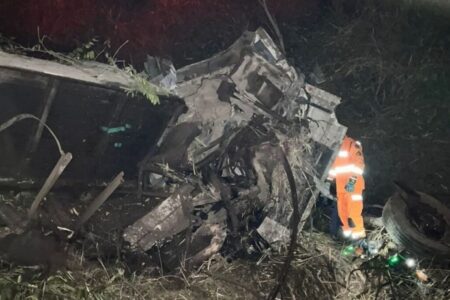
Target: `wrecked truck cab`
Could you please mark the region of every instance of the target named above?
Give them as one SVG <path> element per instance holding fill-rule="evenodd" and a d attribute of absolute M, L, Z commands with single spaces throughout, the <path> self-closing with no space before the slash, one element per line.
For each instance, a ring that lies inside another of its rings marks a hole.
<path fill-rule="evenodd" d="M 184 100 L 188 108 L 187 112 L 179 117 L 178 123 L 187 122 L 202 122 L 202 133 L 198 138 L 196 143 L 191 145 L 191 155 L 194 163 L 200 163 L 204 151 L 211 151 L 211 143 L 217 143 L 217 139 L 223 138 L 225 131 L 248 124 L 250 120 L 256 116 L 262 116 L 268 118 L 273 122 L 285 123 L 305 121 L 309 131 L 308 135 L 316 142 L 324 146 L 330 151 L 319 158 L 328 163 L 322 163 L 321 169 L 316 171 L 320 178 L 337 148 L 345 135 L 346 128 L 338 123 L 333 111 L 340 102 L 340 98 L 304 82 L 304 76 L 290 66 L 273 41 L 262 28 L 254 32 L 247 32 L 226 50 L 206 60 L 185 67 L 177 71 L 178 81 L 175 93 Z"/>
<path fill-rule="evenodd" d="M 70 206 L 58 207 L 58 201 L 52 201 L 56 207 L 46 213 L 70 210 L 79 203 L 83 213 L 75 215 L 74 226 L 65 224 L 63 229 L 75 232 L 93 215 L 101 226 L 90 223 L 90 233 L 83 237 L 98 244 L 94 237 L 108 238 L 115 229 L 129 247 L 121 249 L 150 254 L 157 247 L 164 266 L 177 265 L 183 257 L 187 263 L 195 265 L 219 251 L 230 257 L 255 253 L 269 246 L 277 247 L 288 242 L 289 233 L 296 228 L 301 229 L 312 208 L 318 191 L 316 183 L 323 182 L 347 129 L 338 123 L 334 114 L 339 98 L 305 82 L 302 74 L 289 64 L 266 32 L 260 29 L 255 32 L 247 32 L 226 50 L 206 60 L 176 70 L 171 66 L 166 67 L 163 73 L 151 72 L 151 82 L 158 93 L 160 86 L 170 89 L 172 94 L 160 93 L 160 105 L 152 105 L 144 97 L 131 98 L 123 91 L 133 86 L 133 75 L 101 64 L 68 65 L 0 52 L 1 84 L 1 124 L 19 114 L 34 114 L 41 122 L 23 120 L 0 131 L 0 147 L 5 150 L 0 158 L 1 190 L 30 190 L 34 193 L 51 177 L 54 184 L 51 189 L 59 199 L 68 198 Z M 44 123 L 53 130 L 64 150 L 73 153 L 73 158 L 60 178 L 48 176 L 60 154 L 52 136 L 45 127 Z M 97 197 L 85 197 L 80 193 L 107 185 Z M 77 190 L 79 194 L 65 193 L 67 187 Z M 109 206 L 100 216 L 100 205 Z M 64 218 L 53 217 L 52 222 L 57 223 Z M 52 224 L 53 228 L 59 229 L 62 224 Z M 137 207 L 126 206 L 127 200 Z"/>
<path fill-rule="evenodd" d="M 290 189 L 280 156 L 284 152 L 292 168 L 298 192 L 301 227 L 311 211 L 317 192 L 313 182 L 324 181 L 347 129 L 338 122 L 333 111 L 340 102 L 340 98 L 304 82 L 304 76 L 291 66 L 265 31 L 260 29 L 255 32 L 247 32 L 226 50 L 208 59 L 182 68 L 176 72 L 177 82 L 174 93 L 184 100 L 188 110 L 179 116 L 173 127 L 168 129 L 161 140 L 162 150 L 142 163 L 143 182 L 155 175 L 171 178 L 178 177 L 179 184 L 185 181 L 192 185 L 191 199 L 179 196 L 170 196 L 151 212 L 125 230 L 124 238 L 137 248 L 148 250 L 159 242 L 152 236 L 169 237 L 193 230 L 189 223 L 191 212 L 198 208 L 211 218 L 203 223 L 220 224 L 228 233 L 228 240 L 249 235 L 248 219 L 257 219 L 253 226 L 259 235 L 270 244 L 286 243 L 291 229 L 290 223 L 293 212 Z M 226 224 L 222 218 L 211 216 L 211 206 L 198 205 L 193 199 L 205 203 L 217 203 L 227 211 Z M 155 186 L 143 184 L 143 191 L 150 190 Z M 234 245 L 238 250 L 243 245 Z M 156 222 L 156 214 L 161 219 Z"/>
<path fill-rule="evenodd" d="M 123 90 L 132 84 L 132 78 L 117 68 L 103 64 L 92 64 L 66 65 L 56 62 L 0 52 L 0 120 L 1 124 L 17 115 L 26 113 L 33 115 L 42 120 L 41 124 L 35 120 L 23 120 L 0 132 L 0 187 L 38 186 L 45 180 L 59 156 L 58 149 L 51 135 L 43 126 L 43 122 L 50 127 L 58 138 L 63 149 L 72 153 L 74 158 L 56 185 L 86 185 L 98 184 L 109 180 L 119 172 L 124 171 L 128 180 L 137 178 L 137 164 L 156 143 L 172 116 L 172 112 L 184 106 L 183 102 L 175 97 L 161 96 L 161 105 L 152 105 L 143 97 L 132 98 Z"/>

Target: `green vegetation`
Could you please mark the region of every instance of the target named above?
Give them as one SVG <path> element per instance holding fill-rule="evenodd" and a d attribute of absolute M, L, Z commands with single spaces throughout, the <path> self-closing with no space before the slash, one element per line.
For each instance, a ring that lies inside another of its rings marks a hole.
<path fill-rule="evenodd" d="M 148 77 L 145 73 L 138 73 L 130 64 L 124 68 L 124 70 L 132 80 L 132 82 L 129 87 L 124 88 L 125 91 L 129 96 L 134 97 L 138 95 L 142 95 L 153 104 L 156 105 L 160 103 L 159 100 L 155 85 L 151 84 Z"/>
<path fill-rule="evenodd" d="M 156 105 L 160 103 L 158 94 L 168 94 L 150 82 L 148 76 L 143 72 L 137 72 L 133 66 L 125 63 L 121 68 L 115 58 L 120 48 L 116 50 L 114 55 L 109 55 L 110 45 L 108 41 L 101 44 L 95 38 L 83 44 L 79 47 L 66 54 L 51 50 L 45 45 L 46 37 L 39 37 L 39 42 L 35 45 L 31 47 L 26 47 L 16 43 L 9 39 L 5 38 L 0 35 L 0 47 L 3 51 L 15 54 L 28 55 L 32 56 L 38 54 L 47 56 L 47 58 L 55 60 L 61 63 L 75 66 L 80 65 L 87 61 L 95 61 L 106 62 L 114 68 L 116 72 L 124 72 L 130 80 L 129 86 L 122 88 L 129 96 L 134 97 L 140 95 L 147 99 L 151 104 Z"/>

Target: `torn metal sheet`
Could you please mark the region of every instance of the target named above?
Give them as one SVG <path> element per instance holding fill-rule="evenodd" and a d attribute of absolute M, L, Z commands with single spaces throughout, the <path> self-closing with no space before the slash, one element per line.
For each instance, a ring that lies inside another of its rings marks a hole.
<path fill-rule="evenodd" d="M 220 193 L 220 192 L 211 185 L 208 185 L 202 192 L 193 197 L 192 202 L 193 206 L 200 206 L 208 204 L 215 203 L 221 200 Z"/>
<path fill-rule="evenodd" d="M 79 70 L 51 62 L 46 70 L 43 61 L 0 53 L 1 85 L 0 99 L 11 111 L 0 112 L 0 119 L 5 119 L 15 111 L 14 102 L 7 96 L 11 84 L 30 82 L 29 91 L 20 97 L 26 102 L 32 90 L 31 85 L 42 93 L 41 99 L 48 94 L 49 76 L 58 77 L 59 86 L 47 120 L 77 157 L 64 174 L 70 184 L 75 179 L 85 184 L 103 187 L 112 176 L 123 170 L 132 181 L 123 183 L 115 194 L 127 189 L 127 196 L 137 208 L 133 218 L 122 225 L 108 224 L 104 228 L 117 228 L 133 250 L 153 251 L 154 245 L 180 248 L 167 251 L 175 263 L 183 255 L 196 264 L 228 246 L 231 258 L 240 254 L 253 255 L 270 246 L 277 247 L 286 243 L 290 237 L 292 220 L 300 221 L 300 229 L 306 220 L 346 131 L 346 127 L 338 123 L 334 111 L 340 102 L 340 98 L 305 82 L 305 76 L 288 62 L 271 38 L 263 29 L 247 32 L 226 50 L 206 60 L 176 70 L 168 60 L 149 57 L 145 67 L 151 82 L 173 92 L 176 96 L 161 102 L 160 106 L 151 106 L 143 99 L 130 101 L 119 89 L 131 86 L 131 79 L 120 72 L 114 75 L 108 67 L 100 75 L 101 65 L 82 65 Z M 29 129 L 23 126 L 0 137 L 0 145 L 8 157 L 20 160 L 16 148 L 20 145 L 15 136 L 30 136 Z M 43 137 L 37 146 L 36 156 L 41 157 L 48 154 L 48 145 Z M 88 113 L 88 116 L 59 119 L 67 107 L 69 111 Z M 5 178 L 12 178 L 11 182 L 25 180 L 7 172 L 14 166 L 5 160 L 4 168 Z M 48 164 L 34 158 L 33 170 L 46 170 Z M 119 207 L 120 215 L 108 219 L 119 220 L 131 211 L 131 207 Z M 39 179 L 43 176 L 26 170 L 32 179 Z M 80 85 L 87 91 L 79 95 Z M 99 100 L 91 99 L 94 94 Z"/>
<path fill-rule="evenodd" d="M 233 207 L 227 207 L 229 218 L 237 226 L 251 209 L 261 209 L 265 218 L 258 232 L 268 241 L 275 241 L 265 226 L 269 223 L 283 232 L 289 232 L 288 226 L 293 212 L 289 188 L 284 170 L 279 158 L 280 148 L 284 150 L 293 171 L 302 206 L 307 208 L 300 212 L 302 222 L 308 217 L 318 192 L 313 179 L 318 183 L 323 182 L 329 167 L 345 134 L 346 128 L 338 123 L 333 111 L 340 102 L 340 98 L 304 82 L 304 75 L 298 72 L 290 65 L 264 30 L 260 29 L 255 32 L 247 32 L 226 50 L 206 60 L 184 67 L 177 71 L 177 85 L 174 92 L 185 101 L 187 110 L 179 116 L 176 125 L 197 124 L 199 130 L 195 138 L 183 141 L 179 147 L 164 147 L 176 143 L 175 135 L 168 133 L 162 140 L 160 149 L 150 161 L 168 157 L 175 151 L 179 151 L 178 159 L 166 160 L 172 168 L 199 171 L 199 176 L 205 176 L 201 169 L 214 169 L 227 183 Z M 203 192 L 194 197 L 193 206 L 210 202 L 226 204 L 223 195 L 213 196 Z M 258 192 L 253 194 L 253 199 L 231 195 L 250 188 L 255 188 Z"/>
<path fill-rule="evenodd" d="M 172 63 L 172 62 L 166 59 L 147 56 L 147 60 L 144 64 L 147 73 L 150 77 L 152 83 L 162 87 L 169 91 L 173 91 L 176 87 L 177 77 L 175 68 Z"/>
<path fill-rule="evenodd" d="M 260 235 L 264 237 L 264 239 L 272 245 L 286 245 L 289 241 L 290 230 L 284 226 L 268 217 L 266 217 L 263 222 L 258 228 L 257 230 Z"/>
<path fill-rule="evenodd" d="M 226 237 L 226 231 L 224 227 L 218 224 L 203 224 L 193 235 L 192 240 L 192 244 L 198 244 L 202 241 L 209 241 L 206 247 L 203 246 L 201 250 L 197 252 L 191 257 L 187 258 L 190 265 L 196 265 L 200 264 L 207 259 L 213 255 L 219 252 L 223 245 Z"/>
<path fill-rule="evenodd" d="M 183 208 L 184 203 L 190 203 L 191 192 L 194 190 L 194 186 L 188 185 L 182 186 L 153 210 L 132 225 L 125 229 L 123 238 L 133 246 L 143 250 L 147 250 L 154 246 L 159 241 L 165 238 L 170 237 L 184 230 L 189 226 L 190 218 L 185 212 Z"/>

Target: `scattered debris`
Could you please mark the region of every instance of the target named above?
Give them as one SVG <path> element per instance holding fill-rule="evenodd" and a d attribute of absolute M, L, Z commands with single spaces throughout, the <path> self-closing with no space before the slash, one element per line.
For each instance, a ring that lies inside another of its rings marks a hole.
<path fill-rule="evenodd" d="M 125 240 L 129 242 L 133 246 L 138 247 L 142 250 L 148 250 L 158 242 L 167 237 L 171 237 L 187 228 L 190 223 L 190 217 L 192 208 L 190 208 L 192 200 L 190 194 L 194 189 L 194 187 L 190 185 L 183 185 L 157 207 L 125 230 L 124 235 Z"/>
<path fill-rule="evenodd" d="M 426 282 L 428 281 L 428 277 L 424 271 L 422 270 L 417 270 L 416 273 L 417 278 L 422 282 Z"/>
<path fill-rule="evenodd" d="M 229 48 L 209 59 L 185 67 L 176 71 L 169 61 L 149 57 L 145 68 L 152 83 L 172 90 L 171 98 L 177 98 L 158 134 L 140 144 L 145 126 L 142 114 L 133 115 L 133 119 L 120 117 L 131 104 L 121 99 L 127 95 L 113 93 L 117 103 L 112 109 L 112 118 L 92 128 L 99 138 L 97 143 L 87 142 L 89 133 L 81 131 L 86 125 L 71 125 L 78 131 L 63 130 L 52 113 L 59 107 L 59 95 L 66 87 L 65 78 L 81 81 L 86 85 L 99 84 L 108 89 L 114 81 L 125 89 L 134 82 L 120 74 L 108 78 L 104 72 L 101 78 L 95 77 L 97 64 L 85 65 L 80 69 L 51 63 L 45 68 L 46 64 L 38 59 L 22 58 L 29 62 L 29 71 L 20 63 L 21 57 L 4 54 L 0 58 L 13 57 L 4 66 L 13 70 L 4 76 L 9 80 L 21 80 L 26 72 L 40 70 L 45 89 L 50 91 L 46 97 L 40 127 L 47 123 L 65 143 L 66 148 L 73 148 L 74 136 L 80 137 L 87 149 L 75 152 L 69 175 L 58 179 L 73 155 L 64 153 L 31 206 L 29 216 L 38 216 L 37 222 L 52 226 L 47 230 L 66 231 L 62 237 L 69 240 L 75 236 L 83 224 L 117 219 L 117 213 L 106 204 L 102 219 L 90 219 L 109 196 L 111 202 L 125 191 L 139 205 L 150 204 L 151 209 L 139 211 L 140 217 L 116 224 L 115 228 L 123 231 L 123 240 L 129 244 L 129 252 L 145 252 L 179 240 L 183 250 L 177 254 L 190 265 L 199 265 L 210 256 L 220 251 L 229 258 L 261 253 L 271 246 L 276 248 L 287 245 L 297 225 L 293 226 L 292 219 L 297 217 L 298 231 L 302 228 L 317 194 L 316 184 L 324 181 L 326 172 L 347 129 L 338 123 L 334 114 L 339 98 L 304 82 L 304 76 L 289 65 L 284 57 L 264 30 L 260 29 L 255 32 L 247 32 Z M 82 211 L 80 215 L 69 214 L 58 219 L 62 223 L 44 221 L 46 214 L 55 209 L 43 209 L 36 213 L 52 187 L 62 196 L 61 187 L 82 186 L 100 187 L 98 181 L 107 179 L 116 168 L 122 168 L 130 179 L 137 177 L 137 181 L 125 181 L 120 189 L 123 172 L 116 177 L 89 206 L 75 198 L 68 208 L 62 201 L 57 210 Z M 93 152 L 97 160 L 107 153 L 115 159 L 93 164 L 86 155 Z M 58 75 L 57 85 L 47 80 L 45 74 Z M 34 159 L 43 153 L 37 148 L 46 146 L 41 141 L 33 154 Z M 20 177 L 6 182 L 17 189 Z M 94 227 L 84 233 L 91 237 L 99 234 Z M 15 224 L 17 220 L 7 219 L 7 225 Z M 92 170 L 87 178 L 82 176 L 88 169 Z M 8 139 L 13 140 L 14 136 L 9 134 Z M 31 179 L 39 182 L 39 176 Z"/>
<path fill-rule="evenodd" d="M 255 229 L 266 242 L 286 245 L 289 240 L 289 226 L 293 212 L 289 194 L 291 189 L 282 163 L 281 154 L 284 150 L 293 173 L 293 177 L 298 190 L 300 219 L 306 219 L 317 192 L 313 180 L 323 181 L 325 172 L 346 130 L 337 122 L 333 112 L 339 101 L 337 97 L 303 82 L 303 75 L 297 73 L 287 62 L 264 30 L 259 30 L 254 33 L 246 33 L 228 49 L 207 60 L 185 67 L 177 71 L 178 82 L 174 92 L 185 101 L 188 110 L 179 116 L 173 127 L 166 129 L 156 154 L 141 162 L 141 181 L 151 183 L 143 185 L 143 194 L 156 187 L 165 189 L 188 182 L 190 192 L 177 190 L 149 214 L 125 230 L 125 238 L 132 246 L 147 250 L 164 238 L 169 238 L 185 230 L 190 231 L 189 212 L 184 213 L 183 204 L 190 210 L 200 210 L 207 217 L 205 222 L 218 221 L 212 212 L 222 206 L 227 211 L 229 233 L 227 247 L 233 247 L 233 253 L 248 252 L 248 245 L 241 245 L 241 239 L 253 245 L 251 234 Z M 214 205 L 205 206 L 192 201 L 207 196 Z M 256 219 L 251 225 L 248 220 L 251 216 Z M 244 192 L 252 189 L 256 192 Z"/>
<path fill-rule="evenodd" d="M 14 56 L 14 62 L 3 63 L 7 55 L 0 54 L 0 64 L 6 84 L 0 87 L 7 89 L 9 84 L 24 84 L 54 90 L 51 105 L 41 110 L 40 127 L 51 127 L 71 153 L 63 153 L 59 144 L 61 159 L 46 180 L 54 153 L 50 149 L 47 137 L 42 132 L 27 165 L 18 164 L 24 157 L 18 149 L 17 136 L 36 139 L 36 130 L 23 126 L 7 132 L 5 126 L 0 127 L 0 147 L 6 149 L 0 167 L 0 222 L 9 229 L 1 231 L 0 252 L 3 259 L 23 265 L 40 265 L 51 271 L 66 264 L 66 244 L 83 249 L 83 259 L 128 259 L 136 265 L 131 271 L 153 270 L 162 274 L 179 269 L 190 271 L 193 267 L 202 268 L 219 254 L 227 261 L 243 257 L 264 260 L 272 249 L 288 249 L 288 255 L 279 260 L 285 262 L 273 285 L 272 297 L 276 297 L 291 265 L 302 264 L 312 258 L 298 253 L 297 237 L 310 213 L 318 192 L 328 189 L 324 181 L 346 131 L 337 121 L 334 111 L 340 101 L 338 97 L 305 82 L 305 77 L 288 63 L 266 32 L 260 29 L 255 32 L 247 32 L 228 49 L 206 60 L 175 70 L 170 62 L 149 57 L 146 69 L 152 84 L 171 90 L 158 95 L 161 106 L 153 106 L 139 98 L 130 100 L 122 90 L 133 81 L 118 75 L 112 79 L 94 76 L 100 67 L 96 65 L 85 74 L 68 66 L 60 67 L 68 72 L 67 81 L 56 63 L 51 63 L 49 72 L 41 60 Z M 338 283 L 355 294 L 363 294 L 367 278 L 358 268 L 375 260 L 385 268 L 384 257 L 389 257 L 391 249 L 379 239 L 346 251 L 348 257 L 341 258 L 341 253 L 326 248 L 316 252 L 319 257 L 329 252 L 329 259 L 319 259 L 322 275 L 309 269 L 300 272 L 308 280 L 323 278 L 330 281 L 344 278 L 350 273 L 348 281 Z M 60 105 L 62 90 L 71 95 L 84 89 L 80 102 L 64 102 L 88 114 L 89 118 L 63 119 L 65 105 Z M 340 261 L 357 256 L 360 263 L 354 271 L 346 269 L 340 275 L 332 274 L 328 264 L 345 265 Z M 0 98 L 15 109 L 0 113 L 2 121 L 28 110 L 12 105 L 21 101 Z M 321 282 L 330 297 L 337 294 L 337 287 Z M 20 255 L 28 248 L 35 249 L 36 257 L 30 259 Z M 18 66 L 21 59 L 31 62 L 29 70 Z M 58 76 L 58 85 L 49 84 L 49 76 Z M 24 223 L 26 210 L 33 222 Z M 13 205 L 4 199 L 15 199 Z M 36 72 L 37 65 L 45 71 Z"/>

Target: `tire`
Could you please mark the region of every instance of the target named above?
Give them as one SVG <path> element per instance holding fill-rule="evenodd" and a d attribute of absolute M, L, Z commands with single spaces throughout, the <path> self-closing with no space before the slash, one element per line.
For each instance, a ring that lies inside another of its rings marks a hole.
<path fill-rule="evenodd" d="M 391 238 L 398 244 L 403 246 L 409 251 L 422 256 L 446 258 L 450 257 L 450 210 L 444 205 L 436 199 L 423 193 L 417 192 L 420 196 L 420 201 L 436 209 L 437 212 L 441 214 L 446 223 L 446 226 L 444 236 L 439 240 L 430 238 L 420 232 L 412 225 L 407 216 L 407 207 L 405 202 L 398 193 L 389 198 L 383 210 L 383 216 L 382 216 L 384 225 Z"/>

